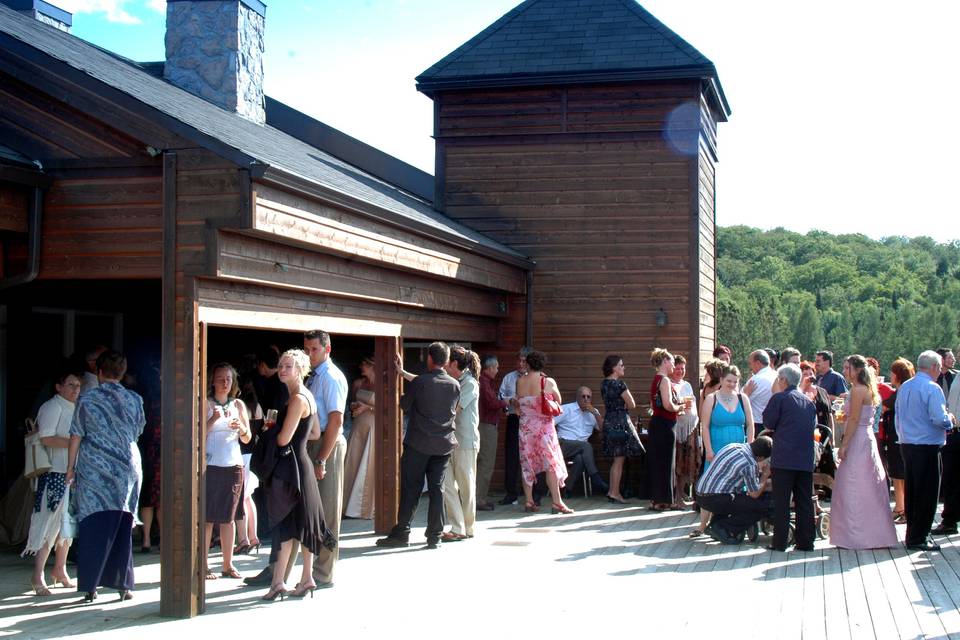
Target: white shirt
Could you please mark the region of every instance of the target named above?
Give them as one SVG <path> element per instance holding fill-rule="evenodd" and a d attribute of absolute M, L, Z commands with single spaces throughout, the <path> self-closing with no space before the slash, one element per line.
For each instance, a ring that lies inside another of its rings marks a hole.
<path fill-rule="evenodd" d="M 778 373 L 768 367 L 763 367 L 760 371 L 752 376 L 746 385 L 750 388 L 749 398 L 753 414 L 753 419 L 755 423 L 762 423 L 763 417 L 763 413 L 772 395 L 772 386 L 778 377 Z"/>
<path fill-rule="evenodd" d="M 41 405 L 37 417 L 38 430 L 40 438 L 53 437 L 70 438 L 70 427 L 76 405 L 57 394 L 52 398 Z M 68 448 L 46 447 L 52 467 L 50 471 L 58 473 L 66 473 L 68 460 Z"/>
<path fill-rule="evenodd" d="M 955 378 L 950 390 L 948 398 L 948 411 L 955 416 L 960 415 L 960 375 L 955 377 Z"/>
<path fill-rule="evenodd" d="M 505 375 L 500 385 L 499 394 L 500 398 L 508 401 L 516 397 L 517 394 L 516 389 L 518 379 L 521 375 L 517 370 L 513 370 Z M 517 412 L 511 405 L 508 409 L 508 413 L 512 414 L 516 414 Z"/>
<path fill-rule="evenodd" d="M 587 441 L 598 424 L 596 416 L 592 412 L 581 409 L 577 402 L 562 404 L 562 414 L 554 419 L 559 439 L 575 441 Z"/>
<path fill-rule="evenodd" d="M 698 423 L 698 418 L 696 398 L 691 383 L 685 379 L 678 383 L 672 383 L 678 395 L 681 399 L 685 397 L 693 397 L 694 400 L 691 406 L 691 410 L 678 417 L 674 430 L 677 442 L 684 442 L 696 427 Z"/>
<path fill-rule="evenodd" d="M 242 466 L 243 462 L 239 440 L 240 430 L 231 429 L 229 425 L 232 418 L 239 418 L 242 410 L 239 405 L 240 400 L 234 399 L 224 407 L 224 414 L 211 426 L 207 428 L 206 443 L 206 461 L 208 466 L 225 467 Z M 214 413 L 214 403 L 209 401 L 208 406 L 207 421 Z"/>

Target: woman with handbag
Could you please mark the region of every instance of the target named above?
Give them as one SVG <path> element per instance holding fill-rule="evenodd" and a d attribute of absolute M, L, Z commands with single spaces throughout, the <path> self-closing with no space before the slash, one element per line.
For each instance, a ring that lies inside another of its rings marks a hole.
<path fill-rule="evenodd" d="M 552 514 L 570 514 L 575 512 L 563 503 L 560 489 L 567 478 L 567 471 L 554 424 L 554 416 L 560 414 L 561 397 L 554 379 L 541 372 L 546 363 L 546 355 L 539 351 L 532 351 L 526 357 L 529 372 L 517 380 L 517 400 L 519 404 L 520 426 L 519 442 L 521 467 L 525 500 L 525 512 L 536 512 L 540 509 L 533 500 L 532 490 L 537 474 L 545 472 L 548 486 L 552 500 Z"/>
<path fill-rule="evenodd" d="M 51 574 L 54 584 L 69 588 L 76 588 L 67 573 L 66 562 L 71 539 L 60 537 L 60 532 L 63 513 L 67 508 L 65 496 L 70 427 L 81 386 L 80 378 L 73 373 L 65 372 L 59 375 L 55 385 L 56 395 L 41 406 L 37 416 L 38 431 L 41 445 L 46 448 L 52 469 L 39 477 L 27 545 L 22 555 L 35 554 L 34 569 L 31 584 L 36 596 L 50 596 L 51 592 L 44 579 L 44 568 L 51 550 L 55 547 L 55 564 Z"/>
<path fill-rule="evenodd" d="M 608 497 L 609 502 L 622 503 L 626 502 L 621 493 L 621 481 L 626 457 L 635 457 L 643 454 L 643 447 L 631 422 L 629 411 L 636 407 L 636 403 L 626 384 L 622 379 L 625 373 L 625 366 L 622 358 L 618 355 L 608 355 L 604 362 L 602 368 L 605 377 L 601 384 L 601 395 L 605 405 L 603 425 L 603 454 L 612 458 Z"/>

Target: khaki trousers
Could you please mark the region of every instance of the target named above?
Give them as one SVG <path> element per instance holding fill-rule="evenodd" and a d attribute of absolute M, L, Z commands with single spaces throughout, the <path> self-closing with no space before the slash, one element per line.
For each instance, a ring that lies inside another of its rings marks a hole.
<path fill-rule="evenodd" d="M 479 422 L 480 446 L 477 459 L 476 486 L 476 499 L 478 503 L 488 502 L 489 488 L 495 464 L 498 440 L 498 429 L 496 424 Z"/>
<path fill-rule="evenodd" d="M 453 451 L 444 475 L 443 490 L 444 504 L 448 520 L 452 526 L 452 532 L 461 535 L 473 536 L 473 530 L 476 517 L 476 480 L 478 451 L 474 449 L 462 449 L 458 447 Z"/>

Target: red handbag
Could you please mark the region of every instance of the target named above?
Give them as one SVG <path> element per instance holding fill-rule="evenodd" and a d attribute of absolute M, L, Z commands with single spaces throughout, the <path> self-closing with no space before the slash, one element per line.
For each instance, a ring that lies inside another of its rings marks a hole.
<path fill-rule="evenodd" d="M 548 394 L 544 392 L 546 375 L 541 374 L 541 411 L 543 414 L 555 417 L 562 414 L 562 409 L 559 403 L 554 398 L 552 393 Z"/>

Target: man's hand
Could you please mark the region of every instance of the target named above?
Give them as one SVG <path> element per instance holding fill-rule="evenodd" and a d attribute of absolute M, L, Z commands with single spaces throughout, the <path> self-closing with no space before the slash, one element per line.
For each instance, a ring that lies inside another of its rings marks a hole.
<path fill-rule="evenodd" d="M 402 355 L 398 352 L 395 356 L 395 365 L 399 373 L 403 370 L 403 362 Z"/>

